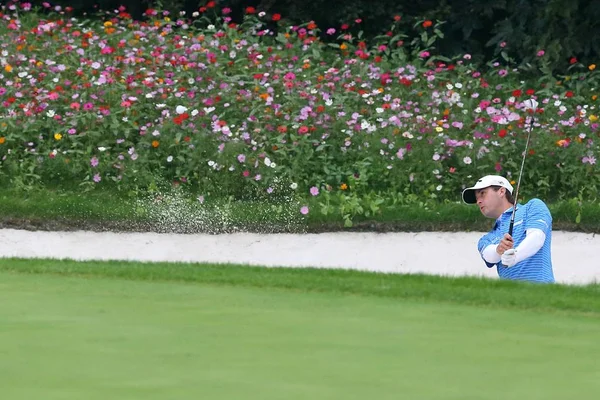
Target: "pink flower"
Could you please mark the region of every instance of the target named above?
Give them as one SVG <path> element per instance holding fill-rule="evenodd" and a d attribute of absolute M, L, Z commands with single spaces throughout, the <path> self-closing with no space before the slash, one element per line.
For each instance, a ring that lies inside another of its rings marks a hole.
<path fill-rule="evenodd" d="M 326 33 L 329 35 L 331 35 L 335 34 L 336 30 L 334 28 L 331 28 L 327 29 Z"/>
<path fill-rule="evenodd" d="M 424 51 L 422 52 L 418 55 L 422 58 L 426 58 L 430 56 L 430 53 L 428 51 Z"/>
<path fill-rule="evenodd" d="M 537 52 L 537 56 L 540 57 L 544 56 L 545 52 L 544 50 L 540 50 Z"/>
<path fill-rule="evenodd" d="M 586 156 L 582 158 L 582 162 L 585 164 L 586 163 L 592 165 L 596 164 L 596 158 L 593 156 Z"/>
<path fill-rule="evenodd" d="M 93 167 L 97 167 L 99 163 L 99 161 L 97 157 L 92 157 L 90 161 L 90 165 Z"/>
<path fill-rule="evenodd" d="M 244 163 L 246 159 L 246 156 L 243 154 L 239 154 L 237 157 L 237 158 L 240 163 Z"/>
<path fill-rule="evenodd" d="M 100 174 L 95 174 L 93 178 L 93 181 L 97 183 L 98 183 L 101 181 L 101 177 Z"/>
<path fill-rule="evenodd" d="M 309 212 L 309 207 L 307 206 L 302 206 L 300 209 L 300 213 L 304 215 L 307 215 Z"/>
<path fill-rule="evenodd" d="M 319 189 L 315 186 L 314 186 L 310 188 L 310 192 L 312 196 L 317 196 L 319 193 Z"/>

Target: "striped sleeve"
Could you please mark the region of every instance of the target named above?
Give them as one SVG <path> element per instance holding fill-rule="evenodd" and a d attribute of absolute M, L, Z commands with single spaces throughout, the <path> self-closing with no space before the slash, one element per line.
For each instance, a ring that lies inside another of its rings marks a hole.
<path fill-rule="evenodd" d="M 538 199 L 532 199 L 527 205 L 527 218 L 524 219 L 526 224 L 525 229 L 534 228 L 539 229 L 547 235 L 551 231 L 552 223 L 552 218 L 549 210 L 545 203 Z"/>

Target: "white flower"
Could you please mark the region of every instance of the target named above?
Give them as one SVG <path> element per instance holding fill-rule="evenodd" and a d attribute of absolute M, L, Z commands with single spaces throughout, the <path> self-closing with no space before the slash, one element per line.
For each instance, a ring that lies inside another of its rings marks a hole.
<path fill-rule="evenodd" d="M 207 26 L 207 29 L 210 30 L 214 30 L 215 28 L 215 26 L 211 24 Z"/>
<path fill-rule="evenodd" d="M 176 107 L 176 113 L 178 114 L 182 114 L 186 112 L 187 110 L 187 108 L 183 106 L 182 107 L 181 105 Z"/>
<path fill-rule="evenodd" d="M 436 188 L 437 191 L 441 191 L 443 187 L 442 185 L 438 185 Z"/>
<path fill-rule="evenodd" d="M 272 168 L 276 168 L 276 163 L 272 162 L 270 166 Z"/>
<path fill-rule="evenodd" d="M 196 109 L 194 109 L 191 113 L 192 116 L 194 116 L 198 115 L 199 111 Z"/>
<path fill-rule="evenodd" d="M 212 167 L 215 165 L 215 162 L 211 160 L 209 162 L 208 160 L 208 164 L 211 168 Z"/>
<path fill-rule="evenodd" d="M 298 186 L 298 184 L 296 183 L 291 183 L 290 188 L 294 190 L 296 190 Z"/>
<path fill-rule="evenodd" d="M 539 103 L 534 99 L 528 99 L 523 102 L 523 104 L 526 110 L 536 110 L 538 106 Z"/>
<path fill-rule="evenodd" d="M 440 159 L 440 155 L 437 153 L 435 153 L 432 158 L 434 161 L 438 161 Z"/>
<path fill-rule="evenodd" d="M 101 152 L 103 152 L 108 149 L 105 147 L 98 147 L 98 150 Z"/>
<path fill-rule="evenodd" d="M 173 161 L 173 156 L 168 156 L 167 158 L 167 162 L 169 162 L 169 163 Z"/>
<path fill-rule="evenodd" d="M 468 157 L 465 157 L 463 158 L 463 162 L 467 165 L 471 164 L 472 163 L 472 159 L 471 158 L 467 156 Z"/>
<path fill-rule="evenodd" d="M 264 161 L 264 163 L 266 166 L 270 166 L 271 165 L 271 161 L 267 156 Z"/>
<path fill-rule="evenodd" d="M 55 112 L 54 110 L 50 110 L 48 111 L 47 111 L 46 115 L 51 118 L 55 116 Z"/>
<path fill-rule="evenodd" d="M 259 17 L 263 17 L 267 14 L 263 11 L 262 11 L 261 12 L 260 11 L 258 15 Z"/>
<path fill-rule="evenodd" d="M 158 130 L 154 130 L 152 133 L 152 136 L 156 136 L 155 137 L 160 135 L 160 132 Z"/>

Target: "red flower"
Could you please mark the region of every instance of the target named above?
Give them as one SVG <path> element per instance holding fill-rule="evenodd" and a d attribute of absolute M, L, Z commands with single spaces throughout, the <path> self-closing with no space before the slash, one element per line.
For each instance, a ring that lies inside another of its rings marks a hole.
<path fill-rule="evenodd" d="M 567 91 L 565 94 L 566 97 L 569 98 L 573 97 L 574 93 L 571 91 Z"/>
<path fill-rule="evenodd" d="M 578 61 L 576 57 L 572 57 L 569 61 L 570 64 L 574 64 Z"/>
<path fill-rule="evenodd" d="M 216 2 L 214 1 L 209 1 L 206 5 L 207 8 L 214 8 L 216 4 Z"/>
<path fill-rule="evenodd" d="M 535 90 L 533 89 L 528 89 L 526 92 L 527 95 L 530 96 L 534 94 L 535 92 Z"/>
<path fill-rule="evenodd" d="M 522 95 L 522 91 L 519 89 L 512 91 L 512 95 L 515 97 L 520 97 Z"/>
<path fill-rule="evenodd" d="M 273 14 L 272 19 L 274 21 L 279 21 L 281 19 L 281 15 L 277 13 L 275 14 Z"/>
<path fill-rule="evenodd" d="M 254 7 L 250 6 L 248 7 L 247 7 L 245 11 L 246 11 L 247 14 L 252 14 L 256 13 L 256 9 Z"/>
<path fill-rule="evenodd" d="M 189 116 L 187 113 L 183 113 L 173 118 L 173 120 L 176 125 L 180 125 L 186 120 L 190 117 Z"/>
<path fill-rule="evenodd" d="M 433 25 L 432 21 L 428 20 L 427 20 L 423 22 L 422 25 L 425 28 L 431 27 Z"/>
<path fill-rule="evenodd" d="M 347 30 L 349 27 L 349 25 L 347 24 L 342 24 L 341 26 L 341 30 Z"/>
<path fill-rule="evenodd" d="M 507 134 L 507 131 L 505 129 L 501 129 L 498 134 L 498 135 L 500 138 L 504 138 Z"/>

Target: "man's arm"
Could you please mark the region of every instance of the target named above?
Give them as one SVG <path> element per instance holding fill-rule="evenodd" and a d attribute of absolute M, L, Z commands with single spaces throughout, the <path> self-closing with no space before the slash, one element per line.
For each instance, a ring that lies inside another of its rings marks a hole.
<path fill-rule="evenodd" d="M 542 247 L 545 241 L 546 237 L 545 233 L 541 230 L 536 228 L 529 228 L 526 232 L 526 238 L 513 250 L 507 250 L 501 257 L 502 264 L 503 264 L 507 267 L 511 267 L 520 262 L 537 253 Z"/>
<path fill-rule="evenodd" d="M 482 258 L 486 264 L 488 268 L 495 266 L 500 260 L 500 255 L 496 252 L 496 248 L 500 240 L 496 235 L 491 232 L 484 236 L 480 239 L 478 245 L 478 249 Z"/>

